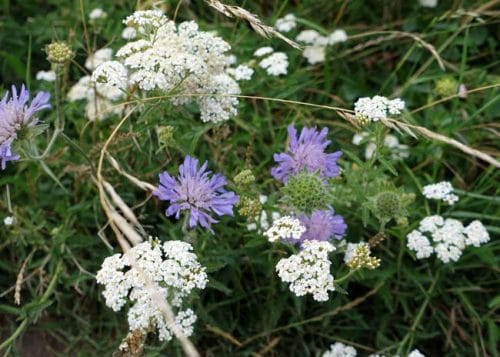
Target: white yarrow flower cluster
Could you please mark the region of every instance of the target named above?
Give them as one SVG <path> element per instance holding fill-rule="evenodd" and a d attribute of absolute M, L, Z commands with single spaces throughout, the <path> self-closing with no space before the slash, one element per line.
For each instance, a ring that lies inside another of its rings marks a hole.
<path fill-rule="evenodd" d="M 357 356 L 357 352 L 355 348 L 351 346 L 338 342 L 336 342 L 330 346 L 330 349 L 326 351 L 322 354 L 322 357 L 355 357 Z"/>
<path fill-rule="evenodd" d="M 48 71 L 40 71 L 36 73 L 36 79 L 38 80 L 50 82 L 54 82 L 56 79 L 56 74 L 54 71 L 50 70 Z"/>
<path fill-rule="evenodd" d="M 233 78 L 227 71 L 230 45 L 212 33 L 200 31 L 195 21 L 182 22 L 178 25 L 168 19 L 161 11 L 156 10 L 136 11 L 123 21 L 127 27 L 121 37 L 130 41 L 116 52 L 116 57 L 128 74 L 129 84 L 134 85 L 146 92 L 157 90 L 169 92 L 175 89 L 180 95 L 170 101 L 175 105 L 185 105 L 191 103 L 197 103 L 200 109 L 202 122 L 221 122 L 229 119 L 237 114 L 238 96 L 242 92 L 236 80 L 250 80 L 253 70 L 245 66 L 234 69 Z"/>
<path fill-rule="evenodd" d="M 262 57 L 266 55 L 270 54 L 274 52 L 274 50 L 272 47 L 266 46 L 265 47 L 261 47 L 257 49 L 254 53 L 254 56 L 257 57 Z"/>
<path fill-rule="evenodd" d="M 458 260 L 466 246 L 473 246 L 477 247 L 484 243 L 488 242 L 490 238 L 488 233 L 483 225 L 480 221 L 474 221 L 466 227 L 458 220 L 449 218 L 445 219 L 438 215 L 425 217 L 420 223 L 419 228 L 414 230 L 407 235 L 407 247 L 416 253 L 417 259 L 429 258 L 434 252 L 440 260 L 445 263 Z"/>
<path fill-rule="evenodd" d="M 348 39 L 346 32 L 343 30 L 339 29 L 334 31 L 328 36 L 323 36 L 314 30 L 305 30 L 298 34 L 296 41 L 307 45 L 304 49 L 302 54 L 304 58 L 306 58 L 309 64 L 314 64 L 324 62 L 326 53 L 326 47 L 339 43 L 344 42 Z"/>
<path fill-rule="evenodd" d="M 100 8 L 94 8 L 89 14 L 89 19 L 92 20 L 103 19 L 107 17 L 107 13 Z"/>
<path fill-rule="evenodd" d="M 399 115 L 404 110 L 405 106 L 405 102 L 399 98 L 391 100 L 385 97 L 381 96 L 374 96 L 373 98 L 367 97 L 363 97 L 358 99 L 355 104 L 355 116 L 362 120 L 367 120 L 375 122 L 384 119 L 389 115 Z"/>
<path fill-rule="evenodd" d="M 86 100 L 85 115 L 90 121 L 103 120 L 111 116 L 121 114 L 124 108 L 115 103 L 124 97 L 124 91 L 120 88 L 126 88 L 128 84 L 127 72 L 118 67 L 115 61 L 110 63 L 114 52 L 109 48 L 103 48 L 98 50 L 87 58 L 85 65 L 89 70 L 95 70 L 96 74 L 81 77 L 79 81 L 72 86 L 68 92 L 67 97 L 70 102 Z M 98 77 L 99 81 L 95 82 Z"/>
<path fill-rule="evenodd" d="M 121 113 L 122 109 L 121 107 L 114 104 L 114 102 L 122 98 L 124 94 L 120 88 L 103 83 L 96 83 L 92 81 L 91 76 L 87 76 L 80 77 L 80 80 L 70 88 L 67 97 L 70 102 L 82 100 L 86 100 L 85 115 L 90 121 L 103 120 L 113 115 Z"/>
<path fill-rule="evenodd" d="M 454 205 L 459 199 L 459 197 L 453 193 L 454 189 L 450 182 L 443 181 L 438 183 L 424 186 L 422 192 L 425 197 L 429 199 L 442 200 L 450 205 Z"/>
<path fill-rule="evenodd" d="M 268 74 L 272 76 L 276 76 L 285 75 L 288 73 L 288 66 L 289 64 L 287 55 L 283 52 L 274 52 L 274 49 L 271 47 L 263 47 L 258 49 L 254 52 L 254 56 L 257 57 L 262 58 L 258 64 L 261 68 L 265 69 Z"/>
<path fill-rule="evenodd" d="M 280 32 L 285 33 L 290 31 L 296 27 L 296 18 L 294 14 L 288 14 L 283 17 L 278 19 L 277 20 L 274 27 Z"/>
<path fill-rule="evenodd" d="M 396 136 L 391 134 L 387 134 L 384 138 L 383 144 L 390 150 L 390 155 L 393 160 L 402 160 L 409 157 L 409 149 L 408 145 L 401 144 Z M 364 154 L 366 161 L 372 158 L 376 148 L 375 140 L 371 139 L 367 143 Z M 359 145 L 369 136 L 369 132 L 360 132 L 362 133 L 357 133 L 353 136 L 352 143 L 355 145 Z"/>
<path fill-rule="evenodd" d="M 132 40 L 136 38 L 137 34 L 137 32 L 135 28 L 131 27 L 125 27 L 122 32 L 121 35 L 122 39 L 128 40 Z"/>
<path fill-rule="evenodd" d="M 105 62 L 98 66 L 92 74 L 92 81 L 96 83 L 104 83 L 110 86 L 122 89 L 127 86 L 127 71 L 123 65 L 119 62 L 115 61 L 109 61 Z"/>
<path fill-rule="evenodd" d="M 414 349 L 416 350 L 411 351 L 408 356 L 409 357 L 425 357 L 425 355 L 421 353 L 418 349 Z"/>
<path fill-rule="evenodd" d="M 467 246 L 471 246 L 478 247 L 482 244 L 487 243 L 490 239 L 489 233 L 484 226 L 479 220 L 475 220 L 469 224 L 464 230 L 466 236 L 465 243 Z"/>
<path fill-rule="evenodd" d="M 279 240 L 290 240 L 288 239 L 296 240 L 300 239 L 306 228 L 302 226 L 299 219 L 288 216 L 284 216 L 274 221 L 272 225 L 264 234 L 270 242 L 275 242 Z"/>
<path fill-rule="evenodd" d="M 415 349 L 408 354 L 408 357 L 425 357 L 425 355 L 421 353 L 418 349 Z M 370 357 L 401 357 L 398 355 L 393 355 L 371 354 L 367 356 Z"/>
<path fill-rule="evenodd" d="M 156 292 L 162 299 L 167 300 L 178 310 L 176 314 L 176 324 L 188 336 L 192 334 L 196 317 L 191 309 L 181 310 L 184 298 L 191 294 L 194 289 L 205 289 L 207 282 L 207 276 L 205 268 L 201 266 L 193 252 L 190 244 L 180 241 L 167 241 L 162 244 L 158 241 L 140 243 L 124 255 L 116 254 L 105 259 L 96 279 L 99 284 L 106 285 L 103 294 L 107 305 L 115 311 L 119 310 L 129 301 L 132 305 L 128 312 L 129 330 L 146 330 L 154 326 L 158 331 L 159 339 L 167 341 L 172 338 L 172 333 L 162 313 L 146 285 L 143 278 L 148 277 L 153 284 Z"/>
<path fill-rule="evenodd" d="M 281 259 L 276 266 L 277 273 L 283 282 L 290 283 L 289 289 L 297 296 L 303 296 L 307 294 L 312 294 L 315 301 L 327 301 L 329 291 L 335 291 L 334 278 L 330 273 L 330 267 L 331 263 L 328 258 L 328 254 L 336 249 L 330 242 L 320 241 L 313 241 L 307 240 L 302 245 L 302 250 L 297 254 L 291 255 L 290 257 Z"/>
<path fill-rule="evenodd" d="M 110 48 L 103 48 L 98 50 L 94 53 L 89 55 L 85 63 L 85 67 L 90 70 L 94 70 L 100 65 L 106 62 L 111 60 L 113 56 L 113 50 Z"/>
<path fill-rule="evenodd" d="M 3 221 L 5 226 L 10 226 L 14 224 L 14 217 L 12 216 L 9 216 L 5 217 Z"/>
<path fill-rule="evenodd" d="M 237 81 L 245 80 L 249 80 L 251 79 L 254 72 L 254 70 L 248 66 L 244 65 L 240 65 L 235 68 L 228 68 L 225 72 L 229 74 Z"/>

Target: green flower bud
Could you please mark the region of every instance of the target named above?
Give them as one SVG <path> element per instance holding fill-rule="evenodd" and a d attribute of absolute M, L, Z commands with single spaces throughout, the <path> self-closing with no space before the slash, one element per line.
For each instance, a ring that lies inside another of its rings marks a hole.
<path fill-rule="evenodd" d="M 64 42 L 53 42 L 45 47 L 45 51 L 47 55 L 47 59 L 50 63 L 57 64 L 63 64 L 71 60 L 74 54 L 68 44 Z"/>
<path fill-rule="evenodd" d="M 359 125 L 361 127 L 363 127 L 369 124 L 371 121 L 369 117 L 362 115 L 358 115 L 354 117 L 355 121 L 355 123 Z"/>
<path fill-rule="evenodd" d="M 167 146 L 171 145 L 174 141 L 173 135 L 174 131 L 174 127 L 172 126 L 162 126 L 157 129 L 157 132 L 158 138 L 160 142 L 163 146 Z"/>
<path fill-rule="evenodd" d="M 247 186 L 255 182 L 255 177 L 250 169 L 245 169 L 236 175 L 233 180 L 236 185 L 241 186 Z"/>
<path fill-rule="evenodd" d="M 319 175 L 303 172 L 291 177 L 283 189 L 283 191 L 290 203 L 300 212 L 311 212 L 316 209 L 326 208 L 326 207 L 329 202 L 330 194 L 328 188 L 322 178 Z"/>
<path fill-rule="evenodd" d="M 403 216 L 400 216 L 396 217 L 396 224 L 399 226 L 405 227 L 408 226 L 408 218 Z"/>
<path fill-rule="evenodd" d="M 451 96 L 456 94 L 458 89 L 458 83 L 454 78 L 450 77 L 442 77 L 435 82 L 435 92 L 439 95 L 443 97 L 446 97 Z"/>
<path fill-rule="evenodd" d="M 378 194 L 375 199 L 375 212 L 376 216 L 383 220 L 389 220 L 399 214 L 401 206 L 400 202 L 400 198 L 396 192 L 389 191 L 385 191 Z"/>
<path fill-rule="evenodd" d="M 239 214 L 245 217 L 253 218 L 259 215 L 262 209 L 262 206 L 259 200 L 250 198 L 250 197 L 243 196 L 240 199 L 239 205 L 238 203 L 239 208 L 238 210 Z"/>

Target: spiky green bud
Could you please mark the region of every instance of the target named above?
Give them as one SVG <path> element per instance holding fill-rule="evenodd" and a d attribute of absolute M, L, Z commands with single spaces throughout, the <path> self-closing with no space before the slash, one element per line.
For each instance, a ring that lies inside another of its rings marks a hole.
<path fill-rule="evenodd" d="M 375 215 L 381 219 L 391 220 L 390 219 L 396 216 L 400 213 L 401 204 L 400 199 L 397 193 L 392 191 L 386 191 L 378 194 L 375 199 Z"/>
<path fill-rule="evenodd" d="M 303 172 L 291 177 L 283 189 L 284 194 L 286 195 L 286 199 L 300 212 L 311 212 L 316 209 L 326 208 L 327 204 L 329 203 L 330 195 L 328 188 L 323 180 L 319 175 L 305 172 Z"/>

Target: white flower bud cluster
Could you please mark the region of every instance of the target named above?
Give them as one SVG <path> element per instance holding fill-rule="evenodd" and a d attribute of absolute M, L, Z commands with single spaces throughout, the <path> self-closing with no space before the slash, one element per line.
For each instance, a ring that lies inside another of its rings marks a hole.
<path fill-rule="evenodd" d="M 302 235 L 306 229 L 301 223 L 299 219 L 288 216 L 284 216 L 274 221 L 272 225 L 263 235 L 268 238 L 269 242 L 275 242 L 279 240 L 290 240 L 288 239 L 296 240 L 300 239 Z"/>
<path fill-rule="evenodd" d="M 444 181 L 437 183 L 424 186 L 422 192 L 425 197 L 429 199 L 441 200 L 445 202 L 450 205 L 454 205 L 459 199 L 457 195 L 453 193 L 454 189 L 450 182 Z"/>
<path fill-rule="evenodd" d="M 102 49 L 98 49 L 95 53 L 89 55 L 86 60 L 85 63 L 85 67 L 90 70 L 94 70 L 100 65 L 106 62 L 111 60 L 113 55 L 113 50 L 110 48 L 100 48 Z"/>
<path fill-rule="evenodd" d="M 289 63 L 288 60 L 288 56 L 283 52 L 274 52 L 274 49 L 270 47 L 263 47 L 258 49 L 254 52 L 254 56 L 259 57 L 265 57 L 261 59 L 258 65 L 262 68 L 266 70 L 269 75 L 274 76 L 286 75 L 288 72 L 288 67 Z"/>
<path fill-rule="evenodd" d="M 192 334 L 196 317 L 191 309 L 181 310 L 184 298 L 191 294 L 194 289 L 205 289 L 208 280 L 205 268 L 201 266 L 193 252 L 190 244 L 180 241 L 167 241 L 162 244 L 158 241 L 140 243 L 124 255 L 116 254 L 105 259 L 96 279 L 99 284 L 106 285 L 103 294 L 107 305 L 115 311 L 119 310 L 128 302 L 132 303 L 128 313 L 129 330 L 133 331 L 137 329 L 146 330 L 151 327 L 158 329 L 159 339 L 169 341 L 172 337 L 172 333 L 161 311 L 151 295 L 144 281 L 144 276 L 148 277 L 153 283 L 156 292 L 162 299 L 167 300 L 178 309 L 176 316 L 176 324 L 188 336 Z"/>
<path fill-rule="evenodd" d="M 363 120 L 367 120 L 375 122 L 384 119 L 389 115 L 399 115 L 404 110 L 405 106 L 405 102 L 399 98 L 391 100 L 385 97 L 381 96 L 374 96 L 373 98 L 367 97 L 363 97 L 358 99 L 355 104 L 355 115 L 358 119 Z"/>
<path fill-rule="evenodd" d="M 322 354 L 322 357 L 355 357 L 357 356 L 357 352 L 355 348 L 349 345 L 344 344 L 340 342 L 336 342 L 330 346 L 330 349 L 326 351 Z"/>
<path fill-rule="evenodd" d="M 303 53 L 303 57 L 306 58 L 309 64 L 314 64 L 324 62 L 326 53 L 326 47 L 339 43 L 344 42 L 348 39 L 348 37 L 345 31 L 341 29 L 337 29 L 327 36 L 320 35 L 317 31 L 313 30 L 305 30 L 299 33 L 297 37 L 296 36 L 296 41 L 303 43 L 307 45 L 304 49 Z"/>
<path fill-rule="evenodd" d="M 445 219 L 438 215 L 432 215 L 425 218 L 421 221 L 418 229 L 414 230 L 407 235 L 407 247 L 416 253 L 417 259 L 429 258 L 434 252 L 440 260 L 445 263 L 458 260 L 466 246 L 473 246 L 477 247 L 484 243 L 488 242 L 490 238 L 488 232 L 480 221 L 474 221 L 466 227 L 458 220 L 449 218 Z"/>
<path fill-rule="evenodd" d="M 193 21 L 184 22 L 177 25 L 158 10 L 137 11 L 123 21 L 127 27 L 121 36 L 129 41 L 115 53 L 118 61 L 106 68 L 106 72 L 101 68 L 96 69 L 97 74 L 93 78 L 98 84 L 100 79 L 106 79 L 108 84 L 123 88 L 134 85 L 146 92 L 157 90 L 168 93 L 175 90 L 178 95 L 170 101 L 175 105 L 185 105 L 191 103 L 197 103 L 200 109 L 202 122 L 219 122 L 226 121 L 237 114 L 238 96 L 241 92 L 237 80 L 250 80 L 253 70 L 246 66 L 241 66 L 227 72 L 230 45 L 212 33 L 200 31 L 197 24 Z M 118 68 L 118 62 L 123 68 Z"/>
<path fill-rule="evenodd" d="M 36 79 L 38 80 L 50 82 L 54 82 L 56 79 L 56 74 L 55 72 L 51 70 L 47 71 L 43 71 L 43 70 L 36 73 Z"/>
<path fill-rule="evenodd" d="M 254 72 L 255 71 L 251 68 L 245 65 L 240 65 L 235 68 L 228 68 L 225 72 L 232 76 L 235 80 L 239 81 L 244 80 L 249 80 L 251 79 Z"/>
<path fill-rule="evenodd" d="M 281 259 L 276 266 L 277 273 L 283 282 L 290 283 L 289 289 L 297 296 L 303 296 L 307 294 L 312 294 L 315 301 L 328 301 L 328 291 L 335 291 L 334 282 L 334 278 L 330 273 L 330 267 L 331 263 L 328 258 L 328 254 L 336 249 L 330 242 L 320 241 L 312 241 L 308 240 L 302 243 L 302 250 L 297 254 L 291 255 L 290 257 Z"/>
<path fill-rule="evenodd" d="M 274 26 L 277 31 L 284 33 L 289 32 L 296 27 L 296 18 L 294 14 L 288 14 L 283 17 L 276 20 L 275 26 Z"/>

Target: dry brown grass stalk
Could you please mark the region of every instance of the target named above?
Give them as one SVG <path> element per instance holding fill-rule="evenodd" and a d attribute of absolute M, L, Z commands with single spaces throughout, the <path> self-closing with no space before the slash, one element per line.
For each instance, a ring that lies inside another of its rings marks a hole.
<path fill-rule="evenodd" d="M 207 4 L 221 13 L 228 17 L 233 17 L 241 19 L 247 22 L 252 28 L 256 32 L 260 35 L 266 38 L 274 37 L 278 38 L 282 40 L 291 46 L 297 49 L 302 49 L 302 47 L 297 43 L 283 35 L 272 27 L 264 24 L 262 22 L 256 15 L 238 6 L 226 5 L 217 0 L 204 0 Z"/>
<path fill-rule="evenodd" d="M 24 261 L 21 266 L 21 267 L 17 276 L 15 287 L 14 300 L 16 305 L 20 305 L 21 303 L 21 291 L 24 274 L 26 267 L 28 263 L 31 259 L 33 255 L 35 252 L 35 250 L 33 250 Z"/>
<path fill-rule="evenodd" d="M 128 221 L 113 208 L 108 197 L 109 193 L 105 187 L 106 182 L 102 174 L 102 170 L 108 147 L 122 126 L 130 117 L 137 107 L 137 106 L 125 115 L 114 129 L 102 147 L 100 154 L 97 171 L 97 184 L 99 191 L 99 196 L 101 204 L 108 219 L 109 226 L 111 227 L 124 253 L 128 255 L 132 267 L 137 270 L 151 298 L 157 306 L 163 315 L 169 328 L 179 341 L 186 355 L 190 357 L 198 357 L 200 356 L 194 345 L 178 326 L 175 322 L 175 316 L 169 303 L 161 297 L 150 278 L 146 275 L 137 263 L 133 255 L 129 254 L 131 247 L 129 241 L 134 245 L 142 241 L 142 238 Z M 125 202 L 120 198 L 121 204 L 126 206 Z M 117 195 L 116 193 L 113 188 L 113 192 Z"/>
<path fill-rule="evenodd" d="M 371 32 L 362 33 L 354 35 L 349 36 L 350 39 L 355 39 L 375 35 L 380 35 L 387 34 L 390 36 L 383 37 L 379 37 L 371 41 L 362 44 L 355 47 L 350 51 L 360 50 L 369 46 L 376 45 L 384 41 L 391 40 L 398 37 L 408 37 L 412 39 L 420 45 L 429 51 L 436 60 L 439 66 L 443 70 L 445 70 L 445 66 L 443 61 L 435 47 L 431 44 L 423 40 L 418 34 L 414 33 L 407 32 L 401 31 L 369 31 Z"/>
<path fill-rule="evenodd" d="M 476 157 L 498 168 L 500 168 L 500 162 L 493 157 L 483 152 L 466 145 L 454 139 L 450 138 L 446 136 L 432 131 L 424 127 L 419 126 L 398 121 L 398 120 L 387 118 L 381 122 L 389 127 L 399 129 L 409 133 L 417 133 L 426 138 L 429 139 L 445 143 L 455 147 L 468 155 Z"/>

